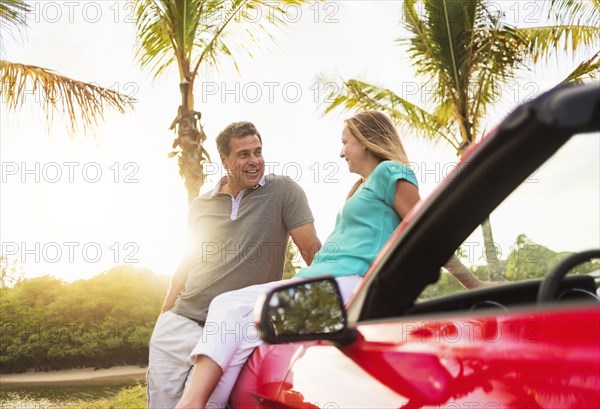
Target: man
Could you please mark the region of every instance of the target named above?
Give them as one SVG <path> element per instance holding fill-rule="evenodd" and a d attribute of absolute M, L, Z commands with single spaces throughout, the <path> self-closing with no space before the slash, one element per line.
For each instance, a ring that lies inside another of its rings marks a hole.
<path fill-rule="evenodd" d="M 235 122 L 226 127 L 217 137 L 217 146 L 226 174 L 212 191 L 195 199 L 189 210 L 189 224 L 193 245 L 172 277 L 167 295 L 150 342 L 148 375 L 148 408 L 173 408 L 181 397 L 192 364 L 188 356 L 205 331 L 217 331 L 219 323 L 204 323 L 211 300 L 219 294 L 252 285 L 281 279 L 289 235 L 297 246 L 305 262 L 309 265 L 321 245 L 316 235 L 313 217 L 302 189 L 290 179 L 274 175 L 264 175 L 265 164 L 262 154 L 262 140 L 255 126 L 249 122 Z"/>

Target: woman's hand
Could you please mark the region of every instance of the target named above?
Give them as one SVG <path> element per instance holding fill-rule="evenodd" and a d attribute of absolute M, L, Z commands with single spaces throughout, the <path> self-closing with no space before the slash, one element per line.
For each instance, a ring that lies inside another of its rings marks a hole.
<path fill-rule="evenodd" d="M 177 404 L 174 409 L 205 409 L 200 407 L 200 404 L 195 401 L 189 397 L 186 397 L 186 394 L 184 394 L 181 399 Z"/>
<path fill-rule="evenodd" d="M 223 371 L 217 363 L 207 356 L 200 355 L 195 358 L 195 363 L 192 376 L 190 381 L 180 400 L 175 408 L 178 409 L 206 409 L 205 408 L 223 373 Z"/>

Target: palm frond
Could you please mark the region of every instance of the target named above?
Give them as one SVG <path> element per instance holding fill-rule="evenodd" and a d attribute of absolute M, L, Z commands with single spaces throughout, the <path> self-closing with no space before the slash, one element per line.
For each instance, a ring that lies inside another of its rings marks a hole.
<path fill-rule="evenodd" d="M 455 99 L 456 97 L 451 93 L 452 89 L 452 79 L 448 77 L 453 69 L 437 58 L 439 54 L 441 46 L 433 41 L 432 29 L 426 16 L 424 16 L 422 11 L 417 10 L 415 0 L 406 0 L 403 4 L 403 12 L 405 17 L 404 24 L 405 28 L 413 34 L 409 39 L 397 39 L 399 44 L 408 46 L 408 53 L 415 67 L 417 75 L 433 80 L 437 79 L 439 92 L 433 98 L 440 98 L 441 93 L 448 95 Z M 436 16 L 442 13 L 436 12 Z"/>
<path fill-rule="evenodd" d="M 22 0 L 0 0 L 0 27 L 4 28 L 6 24 L 6 28 L 13 26 L 22 26 L 26 25 L 25 14 L 30 11 L 31 7 L 26 3 Z"/>
<path fill-rule="evenodd" d="M 252 58 L 252 51 L 251 47 L 255 46 L 261 35 L 267 35 L 268 39 L 273 40 L 272 36 L 268 31 L 268 26 L 281 26 L 285 21 L 286 6 L 301 6 L 306 0 L 284 0 L 276 2 L 261 0 L 234 0 L 226 2 L 218 2 L 222 8 L 219 20 L 214 22 L 212 36 L 194 64 L 193 72 L 197 73 L 200 66 L 205 62 L 215 64 L 219 55 L 225 55 L 232 58 L 233 63 L 237 66 L 234 55 L 241 51 Z M 243 24 L 243 20 L 248 19 L 248 15 L 264 16 L 248 24 Z M 248 41 L 239 41 L 244 38 Z"/>
<path fill-rule="evenodd" d="M 411 37 L 397 41 L 408 46 L 408 52 L 418 75 L 435 84 L 432 101 L 439 105 L 447 106 L 450 101 L 454 111 L 454 120 L 460 131 L 463 142 L 470 143 L 477 137 L 479 121 L 484 114 L 486 106 L 497 99 L 503 85 L 512 77 L 515 70 L 521 63 L 525 40 L 516 29 L 505 24 L 499 11 L 492 12 L 487 2 L 480 0 L 466 2 L 457 0 L 431 0 L 418 3 L 423 9 L 416 11 L 417 4 L 414 0 L 404 1 L 405 28 L 411 32 Z"/>
<path fill-rule="evenodd" d="M 562 21 L 564 24 L 574 26 L 585 26 L 596 27 L 600 26 L 600 0 L 588 0 L 584 1 L 578 0 L 552 0 L 548 3 L 548 15 L 558 21 Z"/>
<path fill-rule="evenodd" d="M 439 84 L 437 96 L 439 102 L 451 97 L 458 106 L 461 97 L 460 93 L 469 77 L 469 73 L 471 68 L 469 51 L 476 22 L 478 1 L 465 2 L 458 0 L 433 0 L 421 2 L 423 10 L 417 11 L 415 0 L 404 2 L 405 26 L 412 34 L 410 38 L 397 40 L 400 44 L 408 46 L 408 52 L 418 75 L 435 81 Z"/>
<path fill-rule="evenodd" d="M 97 85 L 74 80 L 47 69 L 35 66 L 10 62 L 5 60 L 0 60 L 0 79 L 2 86 L 0 90 L 0 95 L 9 110 L 17 110 L 29 102 L 41 105 L 46 115 L 46 120 L 51 121 L 54 113 L 57 112 L 63 116 L 69 127 L 69 131 L 73 135 L 80 127 L 85 133 L 97 124 L 102 119 L 107 108 L 112 108 L 122 113 L 132 108 L 135 100 L 130 97 Z"/>
<path fill-rule="evenodd" d="M 15 38 L 15 32 L 19 32 L 21 28 L 26 27 L 26 21 L 25 16 L 31 9 L 29 5 L 22 0 L 0 0 L 0 53 L 4 53 L 4 47 L 5 39 L 10 36 L 10 37 Z"/>
<path fill-rule="evenodd" d="M 559 25 L 548 26 L 525 28 L 519 29 L 525 37 L 529 46 L 528 55 L 534 63 L 541 60 L 547 60 L 557 49 L 563 53 L 573 53 L 582 48 L 592 49 L 597 47 L 600 42 L 600 26 Z"/>
<path fill-rule="evenodd" d="M 158 78 L 173 62 L 177 62 L 181 79 L 189 75 L 189 63 L 192 50 L 197 41 L 196 35 L 202 16 L 203 5 L 201 1 L 195 0 L 136 0 L 135 5 L 137 34 L 138 38 L 136 56 L 143 68 L 148 69 Z"/>
<path fill-rule="evenodd" d="M 447 121 L 446 113 L 438 116 L 397 95 L 393 91 L 355 79 L 342 82 L 342 86 L 330 87 L 331 91 L 324 101 L 327 106 L 324 110 L 325 115 L 339 108 L 344 111 L 371 110 L 377 110 L 387 114 L 397 126 L 413 130 L 423 138 L 437 142 L 444 140 L 457 149 L 461 141 L 452 137 L 451 122 Z M 327 84 L 332 84 L 332 81 L 327 81 Z"/>
<path fill-rule="evenodd" d="M 246 6 L 252 3 L 251 1 L 235 0 L 227 3 L 222 11 L 223 14 L 220 13 L 218 21 L 212 22 L 215 28 L 211 34 L 212 36 L 205 46 L 194 64 L 193 72 L 197 73 L 199 68 L 205 60 L 212 64 L 216 63 L 218 53 L 231 57 L 232 53 L 231 49 L 225 42 L 227 34 L 226 30 L 232 22 L 235 22 L 235 17 L 240 15 Z"/>
<path fill-rule="evenodd" d="M 560 83 L 567 83 L 571 82 L 576 83 L 582 83 L 585 78 L 589 78 L 596 79 L 600 74 L 600 51 L 595 54 L 589 59 L 581 63 L 570 73 Z"/>
<path fill-rule="evenodd" d="M 143 68 L 149 69 L 157 77 L 175 61 L 178 65 L 181 79 L 185 77 L 192 81 L 203 64 L 215 64 L 220 56 L 231 57 L 235 65 L 235 51 L 242 50 L 252 56 L 251 46 L 255 45 L 258 33 L 267 34 L 267 25 L 277 25 L 283 22 L 284 8 L 289 5 L 301 5 L 305 0 L 288 0 L 273 2 L 266 0 L 234 0 L 225 2 L 214 0 L 136 0 L 135 4 L 138 41 L 136 56 Z M 258 12 L 262 16 L 258 21 L 246 24 L 248 13 Z"/>
<path fill-rule="evenodd" d="M 472 133 L 474 137 L 481 135 L 479 127 L 481 121 L 485 115 L 488 106 L 500 100 L 508 82 L 514 78 L 518 69 L 524 67 L 524 54 L 527 47 L 526 40 L 521 34 L 520 30 L 510 26 L 502 24 L 500 16 L 488 16 L 488 26 L 484 29 L 479 29 L 472 52 L 473 60 L 473 70 L 469 86 L 469 120 L 472 127 Z"/>

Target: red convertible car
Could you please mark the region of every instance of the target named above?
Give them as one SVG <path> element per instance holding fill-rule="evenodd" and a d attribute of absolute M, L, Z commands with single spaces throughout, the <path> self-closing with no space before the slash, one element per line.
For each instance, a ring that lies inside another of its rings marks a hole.
<path fill-rule="evenodd" d="M 598 297 L 600 244 L 600 83 L 556 88 L 518 107 L 500 125 L 468 151 L 431 194 L 402 222 L 346 306 L 342 304 L 335 281 L 329 277 L 287 283 L 265 295 L 256 318 L 266 343 L 256 350 L 243 369 L 230 400 L 231 409 L 464 408 L 574 408 L 600 408 L 600 305 Z M 488 285 L 472 290 L 463 289 L 447 270 L 468 268 Z M 479 226 L 488 220 L 494 242 L 483 241 Z"/>

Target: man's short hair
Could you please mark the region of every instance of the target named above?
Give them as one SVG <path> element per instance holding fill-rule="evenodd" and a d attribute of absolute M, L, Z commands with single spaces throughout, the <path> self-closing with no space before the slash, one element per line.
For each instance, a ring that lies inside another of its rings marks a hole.
<path fill-rule="evenodd" d="M 245 121 L 233 122 L 220 132 L 216 140 L 218 152 L 224 156 L 228 156 L 230 152 L 230 142 L 232 138 L 241 138 L 246 136 L 257 135 L 262 144 L 261 136 L 253 123 Z"/>

